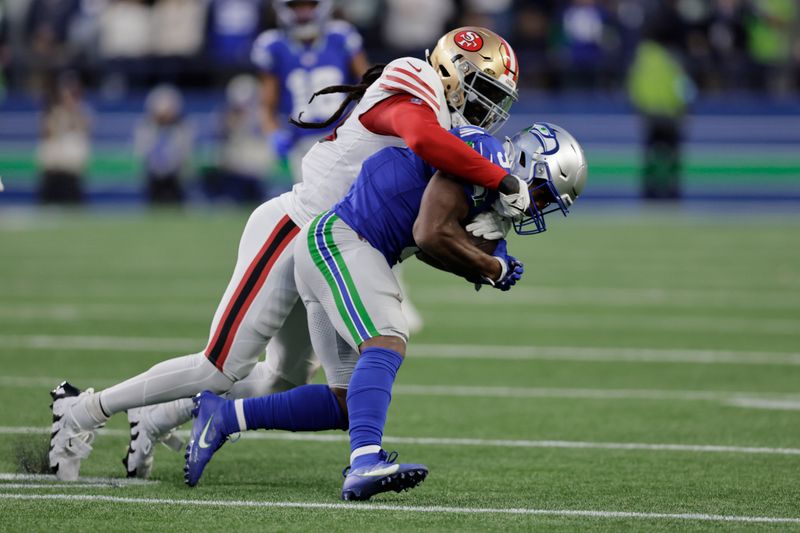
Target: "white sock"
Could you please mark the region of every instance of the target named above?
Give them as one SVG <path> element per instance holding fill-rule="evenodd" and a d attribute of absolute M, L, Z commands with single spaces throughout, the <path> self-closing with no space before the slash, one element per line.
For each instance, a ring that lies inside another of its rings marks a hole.
<path fill-rule="evenodd" d="M 78 426 L 83 429 L 93 429 L 99 427 L 109 418 L 103 411 L 101 407 L 98 393 L 88 393 L 71 408 L 71 413 Z"/>
<path fill-rule="evenodd" d="M 351 465 L 356 458 L 363 455 L 372 454 L 376 454 L 382 450 L 381 445 L 370 445 L 366 446 L 363 446 L 356 449 L 351 453 L 350 460 Z"/>
<path fill-rule="evenodd" d="M 234 401 L 234 407 L 236 415 L 239 431 L 246 431 L 247 427 L 246 420 L 243 407 L 243 399 L 238 399 Z"/>
<path fill-rule="evenodd" d="M 191 399 L 186 398 L 153 406 L 145 407 L 147 414 L 146 419 L 148 419 L 151 431 L 158 435 L 163 435 L 191 419 L 191 411 L 193 408 L 193 403 Z"/>

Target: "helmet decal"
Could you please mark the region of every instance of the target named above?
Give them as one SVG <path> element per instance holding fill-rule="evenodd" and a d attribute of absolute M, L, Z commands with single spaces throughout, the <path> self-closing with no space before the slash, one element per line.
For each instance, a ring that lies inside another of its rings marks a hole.
<path fill-rule="evenodd" d="M 524 235 L 540 233 L 547 229 L 545 215 L 555 212 L 560 212 L 566 216 L 577 198 L 583 190 L 586 183 L 588 168 L 584 152 L 577 140 L 569 132 L 558 126 L 543 122 L 536 122 L 505 141 L 504 148 L 506 153 L 512 160 L 513 167 L 511 173 L 526 181 L 531 198 L 531 206 L 525 216 L 513 224 L 516 233 Z"/>
<path fill-rule="evenodd" d="M 518 72 L 516 55 L 506 41 L 501 38 L 501 49 L 503 53 L 503 61 L 505 69 L 504 74 L 508 75 L 510 74 L 515 85 L 518 79 Z"/>
<path fill-rule="evenodd" d="M 490 30 L 475 26 L 467 26 L 450 31 L 441 38 L 432 52 L 428 54 L 428 61 L 442 81 L 446 100 L 452 116 L 457 117 L 457 124 L 469 124 L 481 127 L 490 132 L 497 131 L 508 118 L 511 106 L 517 99 L 516 81 L 519 65 L 512 49 L 504 39 Z"/>
<path fill-rule="evenodd" d="M 538 140 L 542 147 L 541 155 L 552 155 L 558 152 L 560 148 L 560 145 L 556 134 L 556 130 L 543 123 L 538 123 L 529 130 L 534 137 Z"/>
<path fill-rule="evenodd" d="M 483 48 L 483 39 L 477 32 L 466 30 L 468 31 L 461 31 L 454 36 L 454 40 L 457 46 L 462 49 L 469 52 L 476 52 Z"/>

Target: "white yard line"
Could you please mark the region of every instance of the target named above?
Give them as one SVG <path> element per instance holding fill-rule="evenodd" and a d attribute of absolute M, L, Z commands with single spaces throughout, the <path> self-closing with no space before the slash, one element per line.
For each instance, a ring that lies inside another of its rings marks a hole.
<path fill-rule="evenodd" d="M 596 442 L 553 440 L 533 440 L 462 438 L 402 437 L 384 436 L 384 442 L 391 444 L 431 445 L 436 446 L 474 446 L 524 448 L 583 449 L 635 451 L 665 451 L 678 452 L 751 454 L 768 455 L 800 456 L 800 448 L 780 448 L 744 446 L 676 444 Z M 349 442 L 346 434 L 327 434 L 260 431 L 258 432 L 245 432 L 241 437 L 250 440 L 286 441 L 305 442 L 335 442 L 340 443 Z M 49 434 L 50 427 L 0 427 L 0 434 Z M 118 437 L 129 437 L 129 430 L 100 429 L 97 434 Z M 187 438 L 190 433 L 186 430 L 177 432 L 179 436 Z"/>
<path fill-rule="evenodd" d="M 529 306 L 533 300 L 539 305 L 597 305 L 605 307 L 694 307 L 760 309 L 800 309 L 800 300 L 787 295 L 786 291 L 767 291 L 747 289 L 701 289 L 655 288 L 593 287 L 520 287 L 513 290 L 502 294 L 488 292 L 480 295 L 481 301 L 503 305 L 522 305 Z M 426 287 L 412 291 L 414 301 L 436 305 L 445 302 L 449 304 L 463 303 L 471 305 L 476 304 L 476 295 L 457 287 Z"/>
<path fill-rule="evenodd" d="M 800 524 L 800 518 L 756 516 L 723 515 L 696 513 L 666 513 L 557 509 L 459 507 L 451 506 L 413 506 L 361 503 L 284 502 L 233 500 L 209 500 L 123 497 L 96 495 L 60 494 L 0 494 L 0 499 L 41 501 L 42 500 L 75 501 L 105 504 L 109 503 L 172 506 L 197 507 L 277 508 L 318 509 L 354 511 L 376 511 L 412 513 L 463 514 L 473 515 L 480 514 L 551 516 L 608 519 L 712 521 L 721 522 L 756 523 Z"/>
<path fill-rule="evenodd" d="M 527 387 L 430 385 L 398 384 L 393 387 L 393 394 L 419 396 L 490 398 L 539 398 L 625 400 L 684 401 L 702 401 L 721 402 L 727 405 L 768 409 L 773 405 L 775 409 L 800 408 L 800 393 L 784 393 L 741 391 L 682 390 L 658 389 L 603 389 L 581 388 Z M 0 376 L 0 387 L 15 388 L 52 388 L 64 379 L 54 377 Z M 74 377 L 71 382 L 97 388 L 115 384 L 116 380 L 105 378 Z"/>
<path fill-rule="evenodd" d="M 756 316 L 746 317 L 715 316 L 711 315 L 677 316 L 673 313 L 649 312 L 644 314 L 638 309 L 606 309 L 601 313 L 578 313 L 570 312 L 567 320 L 563 313 L 552 307 L 543 307 L 547 311 L 527 311 L 530 317 L 539 327 L 563 329 L 567 323 L 571 330 L 581 329 L 586 330 L 606 329 L 627 331 L 632 327 L 642 330 L 661 332 L 698 332 L 735 333 L 751 330 L 766 334 L 794 337 L 800 335 L 800 321 L 793 319 L 773 318 Z M 77 322 L 88 320 L 111 322 L 151 322 L 156 318 L 167 319 L 183 322 L 196 322 L 198 317 L 165 313 L 157 310 L 149 315 L 137 313 L 127 314 L 73 312 L 66 308 L 54 311 L 48 316 L 25 312 L 4 317 L 0 311 L 0 318 L 7 322 L 40 322 L 44 320 L 59 322 Z M 484 322 L 491 324 L 493 320 L 501 320 L 501 318 L 485 317 Z M 539 304 L 546 306 L 547 302 L 536 300 Z M 448 305 L 460 303 L 451 300 Z M 528 303 L 518 302 L 528 307 Z M 720 306 L 729 307 L 725 303 Z M 505 305 L 514 303 L 509 301 Z"/>
<path fill-rule="evenodd" d="M 13 489 L 17 490 L 21 489 L 32 490 L 73 489 L 92 488 L 119 488 L 125 485 L 120 484 L 106 483 L 65 482 L 66 483 L 0 483 L 0 491 Z"/>
<path fill-rule="evenodd" d="M 415 343 L 409 343 L 409 357 L 428 358 L 499 360 L 549 360 L 656 363 L 738 364 L 794 366 L 800 365 L 800 353 L 753 351 L 670 349 L 618 347 L 584 347 L 515 345 L 433 344 Z M 131 337 L 76 335 L 20 335 L 0 334 L 0 349 L 11 349 L 97 350 L 110 352 L 131 351 L 156 352 L 175 354 L 191 353 L 201 350 L 205 343 L 205 339 L 158 337 Z"/>
<path fill-rule="evenodd" d="M 731 398 L 725 402 L 726 404 L 737 407 L 758 409 L 775 410 L 800 410 L 800 401 L 784 400 L 757 398 Z"/>
<path fill-rule="evenodd" d="M 96 485 L 102 485 L 106 486 L 111 485 L 118 487 L 129 485 L 158 485 L 159 481 L 152 481 L 147 479 L 102 477 L 82 477 L 79 483 L 90 483 Z M 59 485 L 57 476 L 50 474 L 15 474 L 3 472 L 0 475 L 0 482 L 5 481 L 20 481 L 47 482 Z M 73 486 L 74 482 L 68 481 L 59 483 L 63 486 Z M 9 485 L 0 483 L 0 487 L 6 487 Z M 38 433 L 38 431 L 34 431 L 33 433 Z"/>

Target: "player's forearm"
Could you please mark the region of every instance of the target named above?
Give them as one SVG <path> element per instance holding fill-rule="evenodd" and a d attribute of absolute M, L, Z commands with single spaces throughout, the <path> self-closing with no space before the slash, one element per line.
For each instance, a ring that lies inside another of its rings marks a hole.
<path fill-rule="evenodd" d="M 427 163 L 443 172 L 456 176 L 462 181 L 482 186 L 494 190 L 501 186 L 507 173 L 503 168 L 493 163 L 474 150 L 468 145 L 441 127 L 432 109 L 420 103 L 409 94 L 400 94 L 386 99 L 362 115 L 359 119 L 364 127 L 376 134 L 396 136 L 402 138 L 408 147 Z"/>
<path fill-rule="evenodd" d="M 507 171 L 491 162 L 479 154 L 468 145 L 442 128 L 437 126 L 424 128 L 405 139 L 410 149 L 431 165 L 445 173 L 456 176 L 463 181 L 496 190 L 507 175 Z"/>
<path fill-rule="evenodd" d="M 471 281 L 475 281 L 484 277 L 494 280 L 499 278 L 502 268 L 498 260 L 492 256 L 483 252 L 469 241 L 466 234 L 462 229 L 463 236 L 455 232 L 441 231 L 417 237 L 417 245 L 423 253 L 418 255 L 420 259 L 432 266 L 465 278 Z"/>

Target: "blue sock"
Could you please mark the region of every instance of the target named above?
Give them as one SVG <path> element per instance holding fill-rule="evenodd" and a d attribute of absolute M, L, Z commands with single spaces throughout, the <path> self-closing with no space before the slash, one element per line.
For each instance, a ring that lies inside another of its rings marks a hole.
<path fill-rule="evenodd" d="M 225 429 L 228 434 L 240 431 L 235 408 L 235 401 L 242 401 L 243 412 L 247 430 L 262 429 L 276 429 L 294 431 L 319 431 L 333 429 L 347 430 L 347 420 L 336 397 L 327 385 L 316 384 L 300 386 L 285 392 L 254 398 L 225 402 Z"/>
<path fill-rule="evenodd" d="M 400 354 L 390 349 L 372 347 L 364 350 L 358 360 L 351 378 L 347 395 L 347 403 L 350 427 L 351 452 L 365 446 L 381 446 L 384 427 L 391 398 L 391 390 L 398 370 L 404 359 Z M 358 456 L 352 463 L 353 468 L 374 463 L 377 457 L 377 452 Z"/>

